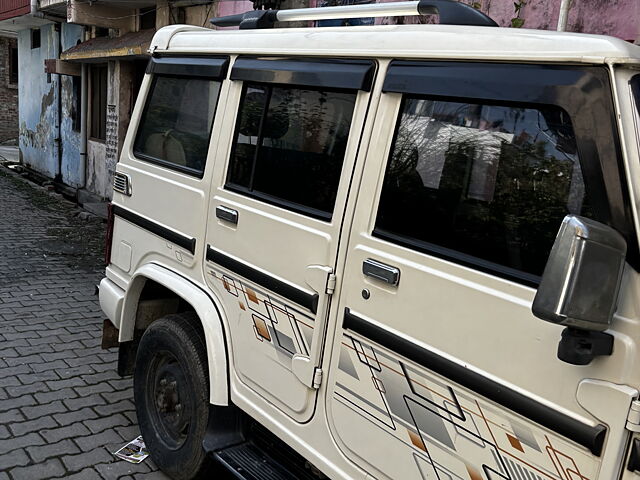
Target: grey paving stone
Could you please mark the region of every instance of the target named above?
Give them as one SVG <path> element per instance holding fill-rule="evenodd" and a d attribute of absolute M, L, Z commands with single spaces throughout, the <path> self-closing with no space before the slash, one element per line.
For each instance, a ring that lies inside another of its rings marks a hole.
<path fill-rule="evenodd" d="M 74 440 L 81 450 L 85 452 L 104 446 L 125 444 L 122 436 L 118 434 L 115 430 L 107 430 L 94 435 L 83 437 L 76 437 Z"/>
<path fill-rule="evenodd" d="M 12 433 L 16 436 L 21 436 L 33 432 L 38 432 L 44 429 L 55 427 L 58 426 L 54 419 L 50 416 L 45 416 L 37 419 L 24 422 L 10 424 L 9 427 Z"/>
<path fill-rule="evenodd" d="M 68 438 L 57 443 L 40 446 L 33 446 L 26 449 L 29 455 L 36 463 L 40 463 L 51 457 L 57 457 L 70 454 L 79 453 L 80 451 L 76 444 Z"/>
<path fill-rule="evenodd" d="M 100 464 L 95 467 L 105 480 L 116 480 L 123 476 L 128 474 L 149 472 L 150 470 L 149 466 L 144 463 L 136 464 L 132 464 L 122 460 L 117 462 L 108 464 Z"/>
<path fill-rule="evenodd" d="M 58 459 L 51 459 L 45 462 L 25 467 L 14 468 L 9 472 L 14 480 L 26 480 L 43 479 L 52 477 L 61 476 L 65 473 L 65 469 Z"/>
<path fill-rule="evenodd" d="M 31 446 L 38 445 L 43 445 L 45 442 L 41 436 L 36 433 L 31 433 L 24 436 L 6 439 L 7 440 L 0 440 L 0 455 L 10 452 L 14 450 Z"/>
<path fill-rule="evenodd" d="M 61 400 L 75 398 L 79 395 L 71 388 L 66 388 L 64 389 L 56 390 L 51 392 L 41 393 L 36 393 L 34 396 L 39 403 L 48 403 L 57 400 Z"/>
<path fill-rule="evenodd" d="M 57 414 L 53 415 L 54 419 L 62 426 L 68 425 L 77 422 L 97 418 L 98 414 L 93 410 L 89 408 L 82 408 L 82 409 L 66 413 Z"/>
<path fill-rule="evenodd" d="M 54 443 L 64 439 L 88 435 L 91 433 L 86 426 L 79 422 L 78 422 L 62 427 L 43 430 L 39 433 L 50 443 Z"/>
<path fill-rule="evenodd" d="M 114 460 L 114 456 L 103 448 L 98 448 L 91 451 L 75 455 L 63 456 L 61 459 L 67 470 L 72 472 L 80 470 L 86 467 L 91 467 L 97 464 L 110 462 Z"/>
<path fill-rule="evenodd" d="M 23 449 L 17 449 L 3 455 L 0 455 L 0 467 L 5 471 L 6 471 L 14 467 L 25 466 L 29 464 L 30 460 L 26 453 Z"/>
<path fill-rule="evenodd" d="M 83 470 L 74 474 L 66 474 L 62 477 L 66 480 L 102 480 L 102 478 L 96 470 L 92 468 L 87 468 Z"/>
<path fill-rule="evenodd" d="M 26 417 L 30 419 L 34 419 L 40 417 L 44 415 L 49 415 L 63 412 L 68 411 L 64 404 L 60 401 L 56 401 L 46 404 L 27 407 L 22 408 L 22 411 Z"/>
<path fill-rule="evenodd" d="M 90 420 L 83 422 L 86 427 L 93 433 L 97 433 L 107 429 L 113 428 L 121 426 L 129 425 L 129 420 L 121 414 L 117 414 L 106 417 Z"/>

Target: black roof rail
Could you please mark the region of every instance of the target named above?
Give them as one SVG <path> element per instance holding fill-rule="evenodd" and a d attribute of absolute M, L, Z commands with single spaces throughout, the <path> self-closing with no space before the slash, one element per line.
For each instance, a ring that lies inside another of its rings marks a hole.
<path fill-rule="evenodd" d="M 420 0 L 412 1 L 366 4 L 300 9 L 278 10 L 258 10 L 210 19 L 213 25 L 221 27 L 228 27 L 237 26 L 241 29 L 261 29 L 274 27 L 275 22 L 307 21 L 333 19 L 374 17 L 427 15 L 437 14 L 441 24 L 498 27 L 497 23 L 485 14 L 470 6 L 454 0 Z"/>

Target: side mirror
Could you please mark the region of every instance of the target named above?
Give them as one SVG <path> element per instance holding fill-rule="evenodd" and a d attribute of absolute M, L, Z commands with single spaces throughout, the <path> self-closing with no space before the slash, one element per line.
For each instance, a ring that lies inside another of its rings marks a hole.
<path fill-rule="evenodd" d="M 611 354 L 612 339 L 610 335 L 600 333 L 608 328 L 616 308 L 627 248 L 625 239 L 613 228 L 583 217 L 569 215 L 564 218 L 551 252 L 532 306 L 532 311 L 538 318 L 568 327 L 563 334 L 558 353 L 559 358 L 573 364 L 587 364 L 594 356 Z"/>

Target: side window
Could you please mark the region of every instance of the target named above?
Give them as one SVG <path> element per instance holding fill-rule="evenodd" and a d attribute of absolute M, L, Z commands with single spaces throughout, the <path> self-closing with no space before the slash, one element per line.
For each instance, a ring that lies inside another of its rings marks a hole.
<path fill-rule="evenodd" d="M 306 87 L 275 86 L 247 82 L 244 86 L 232 153 L 225 187 L 291 210 L 321 219 L 330 219 L 334 207 L 356 99 L 356 93 Z"/>
<path fill-rule="evenodd" d="M 508 106 L 485 103 L 433 100 L 425 97 L 409 96 L 404 99 L 396 134 L 385 176 L 374 235 L 414 248 L 481 269 L 535 283 L 542 272 L 562 219 L 568 213 L 592 216 L 582 175 L 572 123 L 567 113 L 560 108 L 551 106 Z"/>
<path fill-rule="evenodd" d="M 144 111 L 142 115 L 134 145 L 134 153 L 136 157 L 196 176 L 202 176 L 205 166 L 213 120 L 221 85 L 219 81 L 197 78 L 163 76 L 157 75 L 154 79 Z"/>

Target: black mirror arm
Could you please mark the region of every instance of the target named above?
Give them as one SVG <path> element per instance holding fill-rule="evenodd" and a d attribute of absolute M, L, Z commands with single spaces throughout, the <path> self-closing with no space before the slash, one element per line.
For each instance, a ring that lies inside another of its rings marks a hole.
<path fill-rule="evenodd" d="M 601 332 L 584 330 L 570 327 L 563 329 L 561 339 L 558 345 L 557 356 L 561 361 L 574 365 L 588 365 L 596 356 L 607 356 L 612 354 L 613 350 L 613 336 L 607 333 Z"/>

